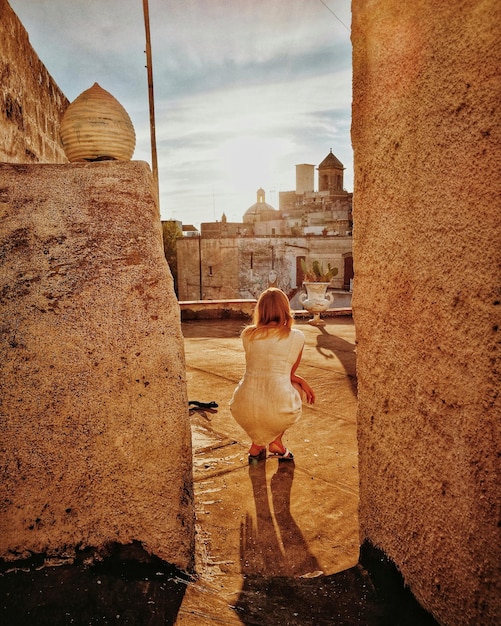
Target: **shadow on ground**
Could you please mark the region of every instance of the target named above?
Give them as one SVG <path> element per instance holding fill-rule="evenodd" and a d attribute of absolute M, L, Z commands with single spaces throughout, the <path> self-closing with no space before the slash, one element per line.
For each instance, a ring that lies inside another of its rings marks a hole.
<path fill-rule="evenodd" d="M 168 624 L 174 624 L 185 593 L 187 578 L 182 572 L 158 559 L 149 555 L 136 543 L 129 546 L 113 546 L 109 555 L 101 561 L 86 564 L 86 560 L 95 556 L 80 554 L 74 564 L 49 567 L 43 567 L 44 557 L 34 558 L 24 563 L 24 568 L 13 571 L 5 571 L 0 574 L 0 623 L 6 626 L 53 626 L 107 624 L 121 624 L 157 626 Z"/>
<path fill-rule="evenodd" d="M 408 589 L 404 588 L 400 576 L 392 568 L 375 576 L 359 564 L 354 567 L 334 575 L 309 578 L 247 576 L 235 609 L 243 624 L 273 626 L 280 624 L 291 626 L 327 626 L 440 626 L 418 603 Z"/>
<path fill-rule="evenodd" d="M 249 475 L 252 485 L 256 509 L 256 525 L 249 515 L 241 529 L 240 563 L 244 581 L 235 609 L 243 624 L 273 626 L 277 625 L 300 626 L 310 625 L 371 626 L 436 626 L 436 622 L 424 611 L 404 586 L 400 575 L 382 553 L 367 545 L 362 550 L 366 567 L 360 564 L 336 574 L 324 576 L 316 558 L 311 552 L 290 510 L 290 497 L 295 468 L 294 461 L 280 461 L 270 483 L 271 499 L 268 493 L 265 464 L 261 463 L 249 466 Z"/>
<path fill-rule="evenodd" d="M 355 369 L 356 356 L 355 347 L 351 342 L 347 341 L 340 337 L 335 335 L 331 335 L 325 327 L 318 327 L 319 333 L 316 339 L 317 343 L 315 347 L 318 353 L 328 360 L 333 359 L 337 357 L 344 369 L 348 378 L 354 395 L 357 396 L 357 379 L 355 374 L 356 368 Z"/>
<path fill-rule="evenodd" d="M 33 558 L 9 572 L 5 563 L 0 574 L 0 623 L 6 626 L 50 626 L 114 624 L 140 626 L 176 625 L 187 587 L 212 608 L 223 605 L 233 613 L 236 621 L 229 621 L 210 610 L 204 613 L 194 610 L 193 604 L 183 608 L 184 618 L 189 614 L 194 621 L 181 622 L 189 624 L 241 623 L 246 625 L 285 626 L 438 626 L 431 616 L 423 610 L 403 583 L 402 577 L 383 553 L 368 544 L 362 545 L 360 562 L 356 566 L 326 577 L 291 513 L 290 501 L 295 469 L 294 461 L 279 461 L 276 471 L 267 484 L 265 461 L 248 467 L 257 517 L 247 515 L 240 529 L 240 567 L 243 583 L 235 603 L 231 605 L 203 581 L 191 580 L 179 570 L 148 554 L 137 543 L 126 546 L 112 545 L 104 558 L 91 553 L 80 553 L 72 565 L 44 568 L 44 557 Z"/>
<path fill-rule="evenodd" d="M 6 626 L 52 626 L 108 624 L 127 624 L 135 626 L 159 626 L 174 625 L 189 581 L 180 572 L 161 563 L 155 564 L 112 558 L 96 566 L 70 565 L 0 575 L 0 622 Z M 252 573 L 245 575 L 244 584 L 233 610 L 242 624 L 273 626 L 335 625 L 340 626 L 439 626 L 419 605 L 409 591 L 403 587 L 400 576 L 380 553 L 369 548 L 371 565 L 369 570 L 359 565 L 334 575 L 299 578 L 291 576 L 269 576 Z M 201 619 L 200 624 L 209 623 Z"/>

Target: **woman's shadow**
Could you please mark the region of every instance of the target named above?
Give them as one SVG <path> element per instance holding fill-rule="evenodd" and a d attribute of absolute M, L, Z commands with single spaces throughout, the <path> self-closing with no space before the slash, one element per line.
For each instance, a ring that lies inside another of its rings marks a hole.
<path fill-rule="evenodd" d="M 262 462 L 248 466 L 256 508 L 256 525 L 251 515 L 247 514 L 246 519 L 241 525 L 241 535 L 240 552 L 243 575 L 278 576 L 300 576 L 320 574 L 320 566 L 316 558 L 310 551 L 307 543 L 290 511 L 290 498 L 295 468 L 294 461 L 279 461 L 277 470 L 270 482 L 274 519 L 270 506 L 266 477 L 266 463 Z"/>
<path fill-rule="evenodd" d="M 266 463 L 261 462 L 248 468 L 256 507 L 256 522 L 249 513 L 241 524 L 240 555 L 243 584 L 234 608 L 242 624 L 250 625 L 275 626 L 285 624 L 289 626 L 304 626 L 308 624 L 318 626 L 352 626 L 369 623 L 374 626 L 396 626 L 403 623 L 415 626 L 419 624 L 433 626 L 429 621 L 416 621 L 412 606 L 410 615 L 406 604 L 401 607 L 395 599 L 393 591 L 382 593 L 376 589 L 365 568 L 359 564 L 339 573 L 324 575 L 316 558 L 311 552 L 290 511 L 291 490 L 295 470 L 294 461 L 279 461 L 276 473 L 272 476 L 268 490 L 266 476 Z"/>
<path fill-rule="evenodd" d="M 311 583 L 323 573 L 317 559 L 311 552 L 306 541 L 290 512 L 290 500 L 295 468 L 294 461 L 279 461 L 277 470 L 270 482 L 272 512 L 266 478 L 266 463 L 262 462 L 249 466 L 249 475 L 251 480 L 256 509 L 256 522 L 249 513 L 241 526 L 240 551 L 241 569 L 244 581 L 235 609 L 243 624 L 302 624 L 302 618 L 309 609 L 304 597 L 305 585 L 309 587 L 308 594 L 311 598 Z"/>

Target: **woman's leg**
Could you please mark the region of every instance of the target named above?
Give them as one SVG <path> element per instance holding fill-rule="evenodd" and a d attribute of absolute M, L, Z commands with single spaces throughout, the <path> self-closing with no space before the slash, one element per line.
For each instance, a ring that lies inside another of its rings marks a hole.
<path fill-rule="evenodd" d="M 248 460 L 250 464 L 254 464 L 260 461 L 266 460 L 267 453 L 266 450 L 266 446 L 261 446 L 252 442 L 251 448 L 249 450 L 248 456 Z"/>
<path fill-rule="evenodd" d="M 284 453 L 286 448 L 285 447 L 282 441 L 282 438 L 284 434 L 284 432 L 282 432 L 276 439 L 269 444 L 269 448 L 270 452 L 275 453 L 283 454 Z"/>
<path fill-rule="evenodd" d="M 269 449 L 270 455 L 280 458 L 280 459 L 291 460 L 295 457 L 292 452 L 285 447 L 282 441 L 282 437 L 284 433 L 282 432 L 276 439 L 269 444 Z"/>
<path fill-rule="evenodd" d="M 254 456 L 255 456 L 259 455 L 262 451 L 266 449 L 266 446 L 261 446 L 252 442 L 252 444 L 249 450 L 249 455 Z"/>

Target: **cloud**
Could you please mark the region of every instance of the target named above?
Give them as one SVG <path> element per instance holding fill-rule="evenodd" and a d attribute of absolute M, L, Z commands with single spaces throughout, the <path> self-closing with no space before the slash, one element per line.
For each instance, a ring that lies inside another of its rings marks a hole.
<path fill-rule="evenodd" d="M 350 69 L 340 73 L 333 85 L 326 86 L 324 77 L 320 76 L 303 80 L 296 78 L 279 86 L 271 84 L 224 88 L 201 96 L 193 95 L 173 104 L 160 102 L 157 108 L 157 135 L 159 154 L 163 155 L 159 163 L 162 204 L 164 211 L 179 219 L 187 214 L 192 215 L 191 221 L 197 222 L 195 214 L 200 211 L 204 216 L 199 221 L 208 221 L 208 208 L 217 206 L 217 217 L 224 211 L 232 221 L 239 221 L 243 213 L 255 200 L 255 192 L 260 187 L 277 192 L 275 203 L 278 208 L 278 191 L 293 189 L 295 184 L 295 164 L 306 162 L 318 164 L 332 146 L 343 162 L 349 163 L 352 155 L 335 149 L 349 136 L 350 110 L 349 86 L 351 79 Z M 179 215 L 180 199 L 188 198 L 188 185 L 193 193 L 193 205 L 184 209 L 188 212 Z"/>
<path fill-rule="evenodd" d="M 255 192 L 260 185 L 268 191 L 267 200 L 278 206 L 278 190 L 294 188 L 296 163 L 320 163 L 331 148 L 346 166 L 345 185 L 349 189 L 352 175 L 350 136 L 351 82 L 351 47 L 348 32 L 318 0 L 149 0 L 153 58 L 157 145 L 162 215 L 199 224 L 225 212 L 230 220 L 240 220 L 245 210 L 255 202 Z M 128 111 L 136 131 L 135 159 L 151 162 L 144 23 L 141 0 L 39 0 L 32 2 L 9 0 L 29 33 L 32 44 L 51 74 L 71 101 L 96 82 L 115 96 Z M 349 21 L 350 0 L 325 0 L 346 25 Z"/>

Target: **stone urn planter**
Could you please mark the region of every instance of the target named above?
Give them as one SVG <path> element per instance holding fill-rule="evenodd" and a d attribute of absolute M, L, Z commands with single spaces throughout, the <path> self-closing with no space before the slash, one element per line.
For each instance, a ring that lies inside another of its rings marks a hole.
<path fill-rule="evenodd" d="M 95 83 L 92 87 L 80 94 L 67 108 L 62 119 L 60 129 L 60 139 L 67 158 L 71 162 L 111 160 L 120 160 L 127 161 L 131 159 L 135 148 L 135 132 L 129 116 L 123 106 L 108 92 Z"/>
<path fill-rule="evenodd" d="M 320 313 L 328 309 L 333 302 L 334 298 L 333 294 L 325 292 L 330 283 L 331 282 L 310 282 L 306 281 L 302 283 L 306 289 L 306 293 L 302 293 L 299 297 L 299 300 L 304 308 L 309 312 L 313 314 L 313 318 L 308 323 L 315 326 L 322 326 L 326 324 L 320 317 Z"/>

